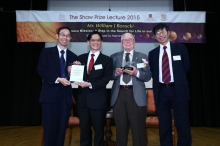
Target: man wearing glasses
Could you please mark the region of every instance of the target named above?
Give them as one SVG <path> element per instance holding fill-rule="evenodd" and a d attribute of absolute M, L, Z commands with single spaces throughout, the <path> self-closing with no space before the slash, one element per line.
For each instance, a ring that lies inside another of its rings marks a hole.
<path fill-rule="evenodd" d="M 146 94 L 145 83 L 151 79 L 151 74 L 149 65 L 147 63 L 147 55 L 139 52 L 134 51 L 135 41 L 134 36 L 130 33 L 126 33 L 121 36 L 121 43 L 124 50 L 114 54 L 110 56 L 113 58 L 113 79 L 114 81 L 111 92 L 111 106 L 113 106 L 113 113 L 115 121 L 116 129 L 116 142 L 118 146 L 127 146 L 128 136 L 129 129 L 131 128 L 133 144 L 133 146 L 146 146 L 145 126 L 146 114 Z"/>
<path fill-rule="evenodd" d="M 90 52 L 78 56 L 78 61 L 74 61 L 74 65 L 85 65 L 84 71 L 83 82 L 77 82 L 78 88 L 78 96 L 76 102 L 79 117 L 80 121 L 80 146 L 92 146 L 92 126 L 94 131 L 94 146 L 104 146 L 104 133 L 105 119 L 108 106 L 108 98 L 106 88 L 106 86 L 109 82 L 112 76 L 113 64 L 112 59 L 108 56 L 102 54 L 100 50 L 102 43 L 103 38 L 101 34 L 97 31 L 92 31 L 87 37 L 87 43 L 90 48 Z"/>
<path fill-rule="evenodd" d="M 171 110 L 173 110 L 174 116 L 175 125 L 177 129 L 178 139 L 178 146 L 191 146 L 192 142 L 191 136 L 189 119 L 188 114 L 188 102 L 190 98 L 187 76 L 186 77 L 190 65 L 188 53 L 185 45 L 177 43 L 173 43 L 169 41 L 170 34 L 170 30 L 168 25 L 164 23 L 159 23 L 154 26 L 152 31 L 155 37 L 160 44 L 158 47 L 149 52 L 149 61 L 150 69 L 152 73 L 153 83 L 153 88 L 157 113 L 159 120 L 159 124 L 160 146 L 172 146 L 172 119 Z"/>
<path fill-rule="evenodd" d="M 68 74 L 67 67 L 69 63 L 72 63 L 77 60 L 77 55 L 67 49 L 67 46 L 71 39 L 71 29 L 65 26 L 61 26 L 63 27 L 58 28 L 56 33 L 57 45 L 53 47 L 47 48 L 43 48 L 41 52 L 38 64 L 37 70 L 39 74 L 42 79 L 42 87 L 40 95 L 40 102 L 42 106 L 42 115 L 44 142 L 44 146 L 60 146 L 64 145 L 65 134 L 68 121 L 70 114 L 70 110 L 72 103 L 72 89 Z"/>

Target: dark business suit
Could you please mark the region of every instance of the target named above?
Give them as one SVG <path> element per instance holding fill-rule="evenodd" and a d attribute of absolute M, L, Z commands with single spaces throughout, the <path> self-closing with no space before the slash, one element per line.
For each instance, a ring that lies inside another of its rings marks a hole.
<path fill-rule="evenodd" d="M 77 107 L 80 120 L 80 127 L 81 125 L 80 132 L 81 130 L 80 145 L 83 146 L 92 146 L 92 135 L 91 126 L 92 126 L 95 132 L 94 139 L 94 146 L 103 146 L 104 144 L 104 134 L 105 118 L 107 107 L 107 103 L 108 103 L 107 99 L 106 86 L 111 78 L 112 74 L 113 65 L 112 60 L 111 58 L 105 55 L 100 52 L 99 56 L 95 62 L 93 67 L 89 75 L 87 73 L 87 62 L 89 53 L 83 54 L 78 57 L 78 61 L 80 61 L 82 65 L 85 65 L 84 72 L 84 78 L 83 80 L 91 83 L 92 87 L 92 89 L 88 88 L 90 87 L 84 88 L 78 87 Z M 103 67 L 99 68 L 95 68 L 98 66 L 100 67 L 100 64 Z"/>
<path fill-rule="evenodd" d="M 60 83 L 55 83 L 56 79 L 61 76 L 60 75 L 60 67 L 59 54 L 57 46 L 53 47 L 47 48 L 43 48 L 39 59 L 38 66 L 37 70 L 43 81 L 42 82 L 42 87 L 40 95 L 40 100 L 42 107 L 42 113 L 44 132 L 44 146 L 59 146 L 63 145 L 65 136 L 65 133 L 70 113 L 70 107 L 72 103 L 72 89 L 71 85 L 67 86 L 64 86 Z M 76 59 L 77 61 L 77 56 L 75 54 L 68 50 L 66 50 L 66 75 L 68 75 L 67 69 L 68 63 L 73 63 Z"/>
<path fill-rule="evenodd" d="M 188 53 L 185 45 L 176 43 L 170 43 L 171 55 L 172 63 L 173 74 L 174 82 L 174 86 L 170 87 L 162 86 L 159 82 L 159 61 L 160 45 L 156 48 L 149 52 L 149 63 L 152 74 L 153 82 L 153 88 L 155 101 L 160 124 L 160 140 L 162 146 L 172 146 L 171 137 L 171 114 L 170 110 L 173 109 L 174 115 L 175 124 L 177 128 L 178 138 L 178 146 L 182 145 L 183 146 L 190 146 L 192 142 L 191 137 L 189 121 L 188 116 L 188 102 L 190 98 L 187 77 L 186 75 L 189 69 L 189 64 L 190 66 L 189 60 Z M 181 57 L 175 60 L 175 56 Z"/>

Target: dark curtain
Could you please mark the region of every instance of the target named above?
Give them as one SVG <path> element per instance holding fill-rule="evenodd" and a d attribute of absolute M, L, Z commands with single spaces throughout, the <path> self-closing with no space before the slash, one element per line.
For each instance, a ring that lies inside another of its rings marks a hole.
<path fill-rule="evenodd" d="M 219 118 L 220 112 L 220 79 L 219 74 L 220 76 L 220 50 L 219 35 L 217 35 L 217 31 L 219 27 L 217 23 L 219 20 L 219 13 L 217 13 L 216 7 L 218 4 L 212 1 L 209 2 L 204 0 L 173 0 L 174 11 L 206 11 L 206 23 L 205 27 L 206 39 L 206 43 L 202 44 L 185 44 L 188 50 L 189 55 L 191 64 L 191 67 L 188 75 L 191 97 L 189 109 L 190 115 L 190 120 L 191 126 L 220 126 L 220 116 Z"/>
<path fill-rule="evenodd" d="M 1 32 L 0 39 L 1 57 L 0 58 L 2 82 L 1 87 L 0 110 L 0 126 L 7 125 L 41 125 L 41 107 L 39 103 L 39 96 L 41 85 L 41 79 L 37 73 L 37 64 L 40 53 L 42 48 L 44 47 L 45 43 L 17 43 L 16 36 L 16 17 L 15 10 L 47 10 L 47 1 L 41 0 L 14 0 L 10 1 L 1 1 L 0 5 L 3 11 L 0 11 L 0 28 Z"/>
<path fill-rule="evenodd" d="M 15 10 L 47 10 L 47 1 L 41 0 L 20 0 L 18 1 L 15 0 L 11 1 L 0 1 L 0 7 L 3 7 L 3 11 L 0 11 L 0 31 L 1 29 L 0 41 L 1 55 L 0 59 L 1 69 L 1 87 L 0 110 L 0 126 L 7 125 L 41 125 L 41 107 L 38 101 L 41 85 L 41 79 L 37 73 L 37 64 L 40 52 L 44 45 L 44 43 L 17 43 L 16 36 L 16 21 Z M 217 13 L 217 2 L 208 2 L 204 0 L 173 0 L 174 11 L 206 11 L 206 44 L 185 44 L 189 53 L 191 63 L 191 67 L 188 76 L 191 95 L 190 105 L 189 109 L 190 113 L 190 120 L 191 126 L 220 126 L 220 78 L 218 75 L 220 74 L 220 49 L 218 31 L 219 13 Z"/>

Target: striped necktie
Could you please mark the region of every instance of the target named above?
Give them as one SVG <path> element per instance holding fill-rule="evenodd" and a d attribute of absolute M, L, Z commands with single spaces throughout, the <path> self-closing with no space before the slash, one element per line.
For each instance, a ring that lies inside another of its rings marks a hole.
<path fill-rule="evenodd" d="M 162 58 L 162 80 L 165 84 L 169 84 L 171 80 L 170 72 L 169 61 L 169 60 L 166 50 L 167 47 L 165 46 L 163 47 L 164 51 Z"/>

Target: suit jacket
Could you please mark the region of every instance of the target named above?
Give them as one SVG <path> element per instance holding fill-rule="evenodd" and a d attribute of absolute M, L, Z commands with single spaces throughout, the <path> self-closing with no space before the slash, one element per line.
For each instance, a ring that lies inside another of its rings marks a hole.
<path fill-rule="evenodd" d="M 174 80 L 175 88 L 178 99 L 180 102 L 187 101 L 189 100 L 190 96 L 189 97 L 189 92 L 188 83 L 186 75 L 189 69 L 190 64 L 187 50 L 185 46 L 186 45 L 175 43 L 170 43 L 171 51 L 171 55 L 172 57 L 168 59 L 172 59 L 172 63 Z M 160 46 L 157 47 L 149 52 L 149 63 L 152 74 L 153 81 L 153 85 L 155 101 L 157 104 L 159 93 L 159 56 Z M 175 60 L 174 61 L 173 56 L 180 56 L 181 59 L 179 60 Z"/>
<path fill-rule="evenodd" d="M 43 80 L 42 83 L 42 87 L 40 95 L 40 102 L 47 103 L 52 103 L 56 97 L 58 89 L 61 87 L 61 83 L 55 83 L 56 80 L 59 76 L 60 78 L 60 65 L 59 54 L 57 46 L 54 47 L 46 48 L 44 48 L 42 49 L 38 64 L 38 68 L 37 69 L 39 74 Z M 66 64 L 66 69 L 68 65 L 68 64 L 74 62 L 76 59 L 77 61 L 77 55 L 67 49 Z M 72 88 L 70 84 L 69 86 L 65 86 L 64 88 L 66 91 L 66 96 L 69 97 L 65 99 L 67 99 L 67 103 L 71 104 L 72 102 Z M 66 70 L 66 75 L 68 75 L 67 68 Z"/>
<path fill-rule="evenodd" d="M 107 108 L 108 99 L 107 97 L 106 86 L 109 82 L 110 78 L 111 79 L 113 67 L 112 59 L 109 57 L 105 55 L 100 52 L 100 53 L 96 61 L 95 62 L 93 67 L 89 75 L 87 73 L 87 62 L 89 53 L 87 53 L 83 54 L 78 57 L 78 61 L 80 61 L 82 65 L 85 65 L 84 71 L 84 75 L 83 80 L 91 83 L 92 85 L 92 89 L 88 88 L 90 87 L 84 88 L 78 87 L 77 107 L 80 108 L 87 106 L 92 109 L 102 109 Z M 99 69 L 95 69 L 96 64 L 97 65 L 101 65 L 101 68 Z"/>
<path fill-rule="evenodd" d="M 146 106 L 147 101 L 146 100 L 146 95 L 145 82 L 149 81 L 151 78 L 151 74 L 149 65 L 147 63 L 147 66 L 143 68 L 138 68 L 140 75 L 138 79 L 136 76 L 132 76 L 134 98 L 138 106 Z M 114 80 L 111 92 L 112 96 L 111 97 L 111 106 L 113 106 L 117 98 L 119 91 L 120 81 L 120 77 L 122 76 L 115 76 L 115 72 L 116 68 L 118 68 L 122 67 L 122 65 L 123 55 L 124 51 L 122 51 L 111 55 L 111 58 L 113 58 L 113 80 Z M 146 59 L 147 61 L 147 55 L 144 54 L 139 52 L 134 51 L 133 57 L 132 61 L 138 63 L 143 63 L 142 59 Z"/>

